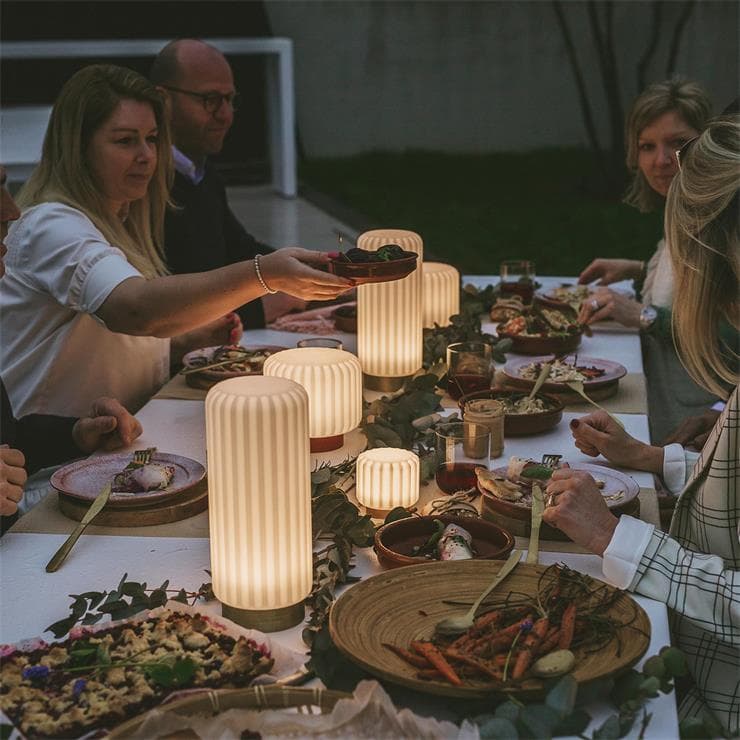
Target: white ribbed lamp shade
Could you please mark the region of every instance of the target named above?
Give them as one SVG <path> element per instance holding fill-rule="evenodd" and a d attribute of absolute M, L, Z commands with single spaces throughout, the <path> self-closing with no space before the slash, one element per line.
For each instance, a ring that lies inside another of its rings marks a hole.
<path fill-rule="evenodd" d="M 358 501 L 372 514 L 383 515 L 397 506 L 408 507 L 413 506 L 419 499 L 419 458 L 415 453 L 404 449 L 382 447 L 365 451 L 358 456 L 356 464 L 356 493 Z"/>
<path fill-rule="evenodd" d="M 460 299 L 460 275 L 457 269 L 447 264 L 432 262 L 425 262 L 422 267 L 423 287 L 423 327 L 433 328 L 436 322 L 439 326 L 449 326 L 449 317 L 459 313 Z"/>
<path fill-rule="evenodd" d="M 282 351 L 268 357 L 263 366 L 264 376 L 290 379 L 304 387 L 309 398 L 309 432 L 312 452 L 322 452 L 342 447 L 344 434 L 354 429 L 359 425 L 362 415 L 362 371 L 358 358 L 352 354 L 342 350 L 326 348 L 299 348 Z"/>
<path fill-rule="evenodd" d="M 358 237 L 357 246 L 363 250 L 374 251 L 387 244 L 397 244 L 403 249 L 418 254 L 417 269 L 403 279 L 391 282 L 361 285 L 357 287 L 358 303 L 358 326 L 357 335 L 358 355 L 365 378 L 365 386 L 377 390 L 393 390 L 400 387 L 405 377 L 412 375 L 421 367 L 423 346 L 422 327 L 422 280 L 423 242 L 420 236 L 414 232 L 394 229 L 382 229 L 365 232 Z"/>
<path fill-rule="evenodd" d="M 224 615 L 242 624 L 270 631 L 288 628 L 304 618 L 303 601 L 312 588 L 312 550 L 308 397 L 303 386 L 290 380 L 270 377 L 246 377 L 230 379 L 217 384 L 208 393 L 205 401 L 212 581 L 214 593 L 223 604 Z"/>

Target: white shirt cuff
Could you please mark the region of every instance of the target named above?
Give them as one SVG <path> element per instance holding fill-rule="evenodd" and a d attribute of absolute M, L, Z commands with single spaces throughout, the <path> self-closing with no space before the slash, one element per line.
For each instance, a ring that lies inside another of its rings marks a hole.
<path fill-rule="evenodd" d="M 648 545 L 654 530 L 654 525 L 626 515 L 622 515 L 609 544 L 604 552 L 602 564 L 603 574 L 607 581 L 617 588 L 626 589 L 632 583 L 640 561 Z"/>
<path fill-rule="evenodd" d="M 676 494 L 682 490 L 686 480 L 686 461 L 685 450 L 680 444 L 674 443 L 664 447 L 663 476 L 663 480 L 666 486 L 671 493 Z"/>

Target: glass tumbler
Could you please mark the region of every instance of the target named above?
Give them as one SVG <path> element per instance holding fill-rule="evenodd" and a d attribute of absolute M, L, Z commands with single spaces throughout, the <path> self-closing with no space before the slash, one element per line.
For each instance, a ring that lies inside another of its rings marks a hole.
<path fill-rule="evenodd" d="M 535 270 L 535 262 L 526 260 L 507 260 L 500 263 L 500 292 L 502 297 L 506 297 L 516 295 L 520 296 L 525 305 L 531 304 L 534 296 Z"/>
<path fill-rule="evenodd" d="M 448 393 L 453 399 L 457 400 L 463 395 L 477 391 L 490 390 L 493 372 L 491 346 L 485 342 L 460 342 L 448 345 L 447 350 L 448 380 Z"/>
<path fill-rule="evenodd" d="M 465 422 L 454 422 L 438 426 L 435 435 L 435 444 L 437 459 L 436 481 L 439 489 L 448 494 L 476 487 L 477 483 L 475 468 L 480 466 L 488 468 L 490 460 L 490 429 L 484 425 Z"/>
<path fill-rule="evenodd" d="M 341 340 L 335 338 L 325 337 L 316 337 L 314 338 L 307 338 L 298 341 L 296 345 L 299 348 L 326 348 L 343 350 L 343 344 Z"/>

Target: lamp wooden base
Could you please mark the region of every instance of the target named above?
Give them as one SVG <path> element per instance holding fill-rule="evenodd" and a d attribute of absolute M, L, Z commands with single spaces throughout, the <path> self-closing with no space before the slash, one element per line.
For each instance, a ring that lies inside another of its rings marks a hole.
<path fill-rule="evenodd" d="M 410 379 L 413 375 L 401 376 L 376 376 L 363 373 L 363 384 L 365 389 L 380 392 L 394 392 L 402 388 L 406 380 Z"/>
<path fill-rule="evenodd" d="M 310 452 L 313 453 L 329 452 L 338 449 L 342 447 L 344 443 L 344 434 L 324 437 L 310 437 Z"/>
<path fill-rule="evenodd" d="M 378 509 L 370 507 L 365 506 L 366 513 L 370 515 L 374 519 L 385 520 L 386 516 L 389 514 L 392 509 Z"/>
<path fill-rule="evenodd" d="M 266 632 L 275 632 L 291 628 L 300 623 L 305 617 L 305 607 L 303 601 L 296 604 L 281 608 L 264 610 L 254 610 L 242 609 L 222 603 L 222 616 L 246 628 L 251 628 Z"/>

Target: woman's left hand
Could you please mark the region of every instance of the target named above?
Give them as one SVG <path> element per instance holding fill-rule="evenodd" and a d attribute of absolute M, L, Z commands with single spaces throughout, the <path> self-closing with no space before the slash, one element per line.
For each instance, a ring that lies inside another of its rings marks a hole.
<path fill-rule="evenodd" d="M 72 430 L 73 441 L 82 452 L 90 453 L 97 449 L 112 450 L 131 445 L 142 433 L 141 423 L 116 399 L 101 397 L 93 402 L 90 416 L 78 419 Z"/>
<path fill-rule="evenodd" d="M 618 520 L 609 510 L 603 497 L 592 476 L 585 472 L 562 467 L 554 472 L 546 489 L 547 496 L 552 498 L 553 503 L 545 508 L 543 519 L 546 523 L 561 530 L 576 543 L 596 554 L 602 556 L 614 533 Z"/>
<path fill-rule="evenodd" d="M 582 304 L 578 318 L 578 323 L 587 325 L 602 320 L 611 319 L 627 327 L 640 327 L 640 315 L 642 307 L 637 301 L 609 288 L 602 287 L 593 292 Z"/>

